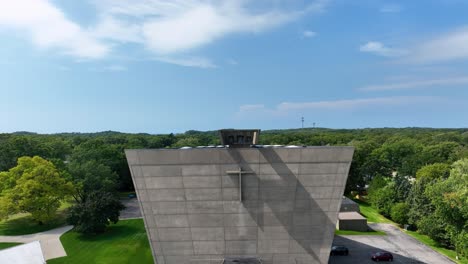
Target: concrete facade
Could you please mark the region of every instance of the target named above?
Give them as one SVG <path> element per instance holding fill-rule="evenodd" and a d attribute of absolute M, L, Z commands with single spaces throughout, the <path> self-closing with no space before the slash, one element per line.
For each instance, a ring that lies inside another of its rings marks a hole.
<path fill-rule="evenodd" d="M 350 147 L 318 147 L 282 148 L 225 148 L 138 150 L 126 150 L 127 157 L 156 264 L 221 264 L 226 257 L 250 257 L 259 258 L 264 264 L 295 264 L 328 263 L 331 244 L 354 149 Z M 239 169 L 243 172 L 241 178 L 236 173 Z"/>

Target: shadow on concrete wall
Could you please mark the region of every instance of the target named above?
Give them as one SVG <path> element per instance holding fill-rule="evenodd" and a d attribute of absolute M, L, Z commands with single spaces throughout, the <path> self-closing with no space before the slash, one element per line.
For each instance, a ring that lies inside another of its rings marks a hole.
<path fill-rule="evenodd" d="M 309 254 L 317 263 L 321 263 L 320 256 L 320 249 L 323 244 L 323 239 L 330 240 L 334 233 L 335 227 L 335 223 L 331 222 L 327 215 L 310 195 L 303 195 L 308 194 L 307 190 L 297 178 L 287 165 L 275 151 L 274 149 L 268 148 L 259 148 L 260 153 L 272 167 L 276 173 L 281 178 L 282 182 L 288 184 L 283 187 L 271 187 L 274 188 L 283 189 L 286 191 L 294 189 L 294 193 L 291 196 L 292 206 L 287 210 L 277 204 L 281 200 L 273 199 L 262 199 L 261 188 L 270 188 L 268 186 L 274 186 L 275 182 L 262 179 L 255 173 L 258 183 L 258 195 L 257 206 L 249 206 L 250 200 L 243 201 L 244 206 L 262 231 L 265 227 L 265 220 L 266 214 L 264 211 L 265 205 L 269 207 L 276 218 L 287 231 L 290 237 L 295 240 L 302 250 L 288 254 Z M 235 148 L 228 151 L 233 159 L 238 161 L 243 170 L 253 170 L 238 151 Z M 312 222 L 316 223 L 313 225 L 308 225 L 304 222 L 312 216 Z M 298 208 L 296 202 L 298 200 L 307 207 Z M 297 194 L 301 194 L 301 197 L 296 197 Z M 338 197 L 342 197 L 341 193 Z"/>

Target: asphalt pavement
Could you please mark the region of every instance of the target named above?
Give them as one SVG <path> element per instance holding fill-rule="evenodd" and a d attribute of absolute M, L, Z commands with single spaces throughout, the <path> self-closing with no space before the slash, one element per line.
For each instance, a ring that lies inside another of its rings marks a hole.
<path fill-rule="evenodd" d="M 389 224 L 368 224 L 372 229 L 384 231 L 387 235 L 383 236 L 377 235 L 369 235 L 335 236 L 333 244 L 346 246 L 349 250 L 349 256 L 331 256 L 328 264 L 335 264 L 374 263 L 371 259 L 371 254 L 380 251 L 386 251 L 392 253 L 394 258 L 393 263 L 397 263 L 412 264 L 416 263 L 439 264 L 454 264 L 451 260 L 435 251 L 403 232 L 396 226 Z"/>

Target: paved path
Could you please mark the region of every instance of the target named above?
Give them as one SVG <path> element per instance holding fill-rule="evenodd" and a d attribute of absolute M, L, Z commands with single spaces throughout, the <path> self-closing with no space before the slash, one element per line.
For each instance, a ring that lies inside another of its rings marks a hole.
<path fill-rule="evenodd" d="M 0 242 L 7 242 L 26 243 L 34 241 L 39 241 L 44 255 L 45 260 L 66 256 L 67 255 L 63 247 L 59 238 L 63 234 L 73 228 L 73 226 L 66 226 L 34 234 L 15 236 L 0 236 Z"/>
<path fill-rule="evenodd" d="M 120 212 L 120 217 L 118 218 L 122 220 L 126 219 L 130 219 L 141 218 L 142 216 L 140 209 L 140 206 L 137 199 L 135 198 L 131 198 L 129 199 L 121 199 L 122 204 L 126 207 L 125 209 Z"/>
<path fill-rule="evenodd" d="M 350 252 L 349 256 L 334 256 L 330 257 L 329 264 L 348 263 L 373 263 L 370 259 L 371 254 L 378 251 L 387 251 L 392 253 L 394 257 L 394 263 L 422 263 L 453 264 L 451 260 L 435 251 L 403 232 L 395 226 L 390 224 L 368 224 L 373 230 L 382 230 L 388 234 L 384 236 L 373 235 L 369 236 L 365 235 L 341 236 L 336 236 L 333 243 L 337 245 L 344 245 L 348 247 Z"/>

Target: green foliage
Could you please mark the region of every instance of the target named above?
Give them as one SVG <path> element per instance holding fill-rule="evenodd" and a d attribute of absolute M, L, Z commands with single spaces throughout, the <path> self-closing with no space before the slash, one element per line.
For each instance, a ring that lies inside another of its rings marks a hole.
<path fill-rule="evenodd" d="M 392 220 L 402 225 L 407 224 L 408 222 L 408 215 L 407 215 L 409 207 L 406 203 L 399 202 L 401 203 L 397 203 L 392 206 L 390 214 Z"/>
<path fill-rule="evenodd" d="M 385 187 L 378 189 L 371 193 L 369 193 L 369 199 L 372 206 L 377 209 L 378 212 L 383 215 L 387 217 L 391 216 L 390 215 L 391 209 L 393 205 L 396 201 L 394 190 L 394 188 L 395 184 L 392 182 L 388 184 Z"/>
<path fill-rule="evenodd" d="M 142 219 L 136 219 L 134 220 L 123 220 L 114 225 L 109 226 L 108 230 L 104 233 L 93 236 L 82 235 L 73 230 L 62 235 L 60 239 L 67 253 L 67 257 L 52 259 L 47 261 L 48 264 L 62 264 L 103 263 L 124 264 L 131 263 L 146 264 L 150 264 L 154 263 L 144 224 Z"/>
<path fill-rule="evenodd" d="M 427 165 L 420 168 L 416 173 L 416 178 L 419 180 L 425 178 L 429 180 L 444 179 L 448 178 L 448 177 L 450 173 L 450 165 L 443 163 L 436 163 L 428 165 Z"/>
<path fill-rule="evenodd" d="M 84 200 L 80 200 L 77 204 L 71 207 L 67 220 L 71 224 L 75 226 L 75 230 L 80 233 L 93 234 L 105 232 L 107 226 L 111 223 L 117 223 L 119 219 L 119 213 L 124 208 L 118 197 L 115 193 L 96 191 L 92 191 L 91 193 L 87 193 Z"/>
<path fill-rule="evenodd" d="M 387 185 L 389 181 L 388 179 L 382 176 L 378 175 L 379 176 L 374 177 L 370 183 L 368 190 L 369 196 L 372 196 L 372 194 L 377 193 L 379 189 L 381 189 Z"/>
<path fill-rule="evenodd" d="M 431 215 L 426 215 L 422 218 L 417 221 L 417 225 L 419 230 L 422 234 L 428 235 L 428 236 L 442 245 L 446 247 L 450 246 L 450 236 L 446 231 L 447 227 L 447 223 L 443 221 L 443 219 L 434 213 L 430 214 Z"/>
<path fill-rule="evenodd" d="M 427 234 L 431 233 L 435 235 L 438 231 L 444 230 L 437 225 L 431 226 L 430 222 L 419 222 L 422 221 L 427 221 L 426 217 L 433 214 L 435 209 L 427 192 L 425 191 L 431 186 L 435 184 L 438 179 L 447 179 L 450 173 L 450 167 L 448 164 L 440 163 L 436 163 L 424 166 L 419 169 L 416 174 L 416 180 L 412 186 L 407 198 L 407 202 L 410 208 L 408 215 L 408 222 L 423 229 L 423 233 Z M 445 240 L 445 235 L 444 238 L 440 238 L 438 241 Z"/>
<path fill-rule="evenodd" d="M 117 176 L 108 166 L 101 164 L 96 161 L 89 161 L 81 163 L 75 161 L 69 164 L 69 170 L 74 183 L 76 187 L 74 194 L 76 204 L 71 207 L 67 221 L 74 226 L 77 231 L 83 233 L 97 233 L 104 232 L 106 227 L 111 223 L 117 223 L 120 211 L 124 208 L 116 191 L 117 180 Z"/>
<path fill-rule="evenodd" d="M 178 148 L 187 146 L 192 147 L 200 146 L 201 145 L 199 139 L 195 137 L 186 137 L 188 138 L 183 138 L 178 140 L 172 147 Z"/>
<path fill-rule="evenodd" d="M 463 159 L 454 163 L 450 172 L 450 176 L 445 180 L 438 180 L 436 183 L 426 190 L 435 209 L 433 216 L 435 218 L 439 221 L 445 223 L 444 228 L 450 240 L 451 244 L 456 246 L 457 251 L 463 256 L 468 256 L 468 252 L 466 246 L 468 243 L 467 237 L 468 223 L 468 159 Z"/>
<path fill-rule="evenodd" d="M 95 139 L 89 140 L 77 146 L 73 151 L 73 153 L 70 158 L 70 163 L 78 163 L 82 164 L 90 161 L 94 161 L 98 164 L 101 164 L 106 166 L 119 177 L 117 183 L 121 190 L 129 189 L 125 186 L 132 186 L 132 182 L 124 151 L 124 145 L 120 144 L 122 140 L 118 138 L 110 138 L 106 140 L 102 139 Z M 114 144 L 110 144 L 106 141 L 116 142 Z"/>
<path fill-rule="evenodd" d="M 411 184 L 408 176 L 402 176 L 398 174 L 393 179 L 393 183 L 394 183 L 393 187 L 394 193 L 394 197 L 395 201 L 400 202 L 404 202 L 407 198 L 411 190 L 412 185 Z"/>
<path fill-rule="evenodd" d="M 38 222 L 43 223 L 50 221 L 54 216 L 62 201 L 66 196 L 71 194 L 72 188 L 72 184 L 64 179 L 52 163 L 40 157 L 36 156 L 34 157 L 22 157 L 18 159 L 18 165 L 7 172 L 0 172 L 0 217 L 5 217 L 15 213 L 24 212 L 31 213 L 33 219 L 37 220 Z"/>

